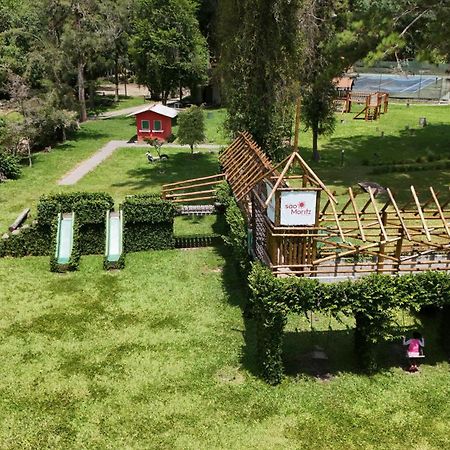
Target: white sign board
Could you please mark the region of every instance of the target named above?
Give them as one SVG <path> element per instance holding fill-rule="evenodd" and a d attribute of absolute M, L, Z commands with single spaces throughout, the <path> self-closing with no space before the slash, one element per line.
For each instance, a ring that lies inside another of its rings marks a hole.
<path fill-rule="evenodd" d="M 293 192 L 285 191 L 281 193 L 281 216 L 280 221 L 282 226 L 314 226 L 316 222 L 316 209 L 317 191 L 299 191 Z"/>
<path fill-rule="evenodd" d="M 274 195 L 271 200 L 267 208 L 267 214 L 268 218 L 273 222 L 271 223 L 275 223 L 275 208 L 276 202 L 275 195 Z M 273 185 L 270 183 L 266 181 L 265 183 L 266 189 L 266 198 L 268 198 L 273 189 Z"/>

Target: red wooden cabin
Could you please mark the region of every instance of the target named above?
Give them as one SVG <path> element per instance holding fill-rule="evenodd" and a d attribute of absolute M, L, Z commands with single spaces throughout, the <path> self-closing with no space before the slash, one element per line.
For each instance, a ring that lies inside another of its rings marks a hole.
<path fill-rule="evenodd" d="M 146 139 L 156 138 L 164 141 L 168 139 L 172 133 L 172 121 L 177 117 L 178 113 L 175 109 L 159 104 L 158 105 L 148 106 L 127 117 L 136 116 L 137 138 L 138 142 L 142 142 Z"/>

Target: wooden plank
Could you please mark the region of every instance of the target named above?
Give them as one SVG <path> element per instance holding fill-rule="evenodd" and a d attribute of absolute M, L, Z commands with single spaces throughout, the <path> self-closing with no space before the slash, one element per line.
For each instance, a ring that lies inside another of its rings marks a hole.
<path fill-rule="evenodd" d="M 214 196 L 207 196 L 209 197 L 204 197 L 188 199 L 184 199 L 174 200 L 173 203 L 183 203 L 199 201 L 207 200 L 211 200 L 217 198 Z"/>
<path fill-rule="evenodd" d="M 335 206 L 333 202 L 331 200 L 330 204 L 332 208 L 333 214 L 336 222 L 337 228 L 338 226 L 339 233 L 343 242 L 346 242 L 345 236 L 344 236 L 339 219 L 337 215 Z"/>
<path fill-rule="evenodd" d="M 19 214 L 14 222 L 14 223 L 9 226 L 9 231 L 12 232 L 18 229 L 26 219 L 27 219 L 30 212 L 30 208 L 26 208 Z"/>
<path fill-rule="evenodd" d="M 299 160 L 301 165 L 327 194 L 335 204 L 338 204 L 338 202 L 334 196 L 329 190 L 315 173 L 297 152 L 295 155 L 298 159 Z"/>
<path fill-rule="evenodd" d="M 167 197 L 168 199 L 175 198 L 193 196 L 207 194 L 211 194 L 216 192 L 216 190 L 206 190 L 204 191 L 198 191 L 186 193 L 174 194 L 168 194 Z"/>
<path fill-rule="evenodd" d="M 372 190 L 370 187 L 368 188 L 370 199 L 371 201 L 376 214 L 377 219 L 380 226 L 381 232 L 383 236 L 385 241 L 389 240 L 383 223 L 378 210 L 373 194 Z"/>
<path fill-rule="evenodd" d="M 350 186 L 348 189 L 351 203 L 356 217 L 359 230 L 361 235 L 361 238 L 365 243 L 366 239 L 364 229 L 362 225 L 358 209 L 353 192 L 352 188 Z"/>
<path fill-rule="evenodd" d="M 225 173 L 221 173 L 223 174 L 219 174 L 205 177 L 197 178 L 195 178 L 187 180 L 177 182 L 163 185 L 163 190 L 168 188 L 171 186 L 177 186 L 194 182 L 212 179 L 220 177 L 225 177 Z"/>
<path fill-rule="evenodd" d="M 421 221 L 423 226 L 423 230 L 424 230 L 428 241 L 431 242 L 431 238 L 429 230 L 423 214 L 423 212 L 416 192 L 414 186 L 411 186 L 411 192 L 412 194 L 418 210 Z"/>
<path fill-rule="evenodd" d="M 402 227 L 406 235 L 408 240 L 412 240 L 408 229 L 397 204 L 393 195 L 390 189 L 388 188 L 387 187 L 387 192 L 389 196 L 391 202 L 393 206 L 397 216 L 399 219 Z"/>
<path fill-rule="evenodd" d="M 444 228 L 448 236 L 450 237 L 450 231 L 444 214 L 438 199 L 437 195 L 432 187 L 430 187 L 430 192 L 438 210 L 438 212 Z"/>
<path fill-rule="evenodd" d="M 266 207 L 270 204 L 271 200 L 275 194 L 276 191 L 283 181 L 283 179 L 290 167 L 295 157 L 296 153 L 293 153 L 289 158 L 289 159 L 286 165 L 280 175 L 272 190 L 267 198 L 265 203 Z"/>

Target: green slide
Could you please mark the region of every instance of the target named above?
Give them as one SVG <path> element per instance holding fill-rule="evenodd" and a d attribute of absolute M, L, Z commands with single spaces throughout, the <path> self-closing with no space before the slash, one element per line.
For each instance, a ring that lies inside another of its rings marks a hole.
<path fill-rule="evenodd" d="M 67 265 L 69 262 L 72 254 L 73 246 L 73 239 L 74 233 L 73 229 L 74 221 L 74 212 L 69 214 L 59 214 L 58 220 L 57 239 L 56 252 L 55 257 L 56 255 L 57 264 L 62 265 Z"/>
<path fill-rule="evenodd" d="M 122 246 L 123 224 L 123 214 L 121 210 L 119 213 L 107 211 L 106 230 L 106 249 L 105 253 L 107 265 L 109 267 L 115 267 L 119 261 L 122 255 L 123 250 Z"/>

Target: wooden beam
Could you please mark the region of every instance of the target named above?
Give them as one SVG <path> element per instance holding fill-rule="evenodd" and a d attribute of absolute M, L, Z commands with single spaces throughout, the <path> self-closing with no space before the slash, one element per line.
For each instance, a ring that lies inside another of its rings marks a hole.
<path fill-rule="evenodd" d="M 421 220 L 423 226 L 423 230 L 424 230 L 428 241 L 431 242 L 431 238 L 429 230 L 425 220 L 421 206 L 416 192 L 414 186 L 411 186 L 410 188 L 419 213 L 419 216 Z"/>
<path fill-rule="evenodd" d="M 406 235 L 408 240 L 412 240 L 408 229 L 405 222 L 404 221 L 401 213 L 393 195 L 390 189 L 388 188 L 387 187 L 387 191 L 391 202 L 393 206 L 397 216 L 399 219 L 402 227 Z"/>
<path fill-rule="evenodd" d="M 329 190 L 315 173 L 303 159 L 298 153 L 294 153 L 294 154 L 298 159 L 303 168 L 307 171 L 316 182 L 322 188 L 335 204 L 338 204 L 338 202 L 334 196 Z"/>
<path fill-rule="evenodd" d="M 373 194 L 372 190 L 370 187 L 368 188 L 370 199 L 374 208 L 376 215 L 376 217 L 380 226 L 381 232 L 383 236 L 385 241 L 389 240 L 383 223 L 378 210 Z"/>
<path fill-rule="evenodd" d="M 275 194 L 276 191 L 283 181 L 283 179 L 290 167 L 295 157 L 296 153 L 293 153 L 289 158 L 287 163 L 280 175 L 278 179 L 268 197 L 265 203 L 266 207 L 270 204 L 271 200 Z"/>
<path fill-rule="evenodd" d="M 344 241 L 342 242 L 346 242 L 345 236 L 344 236 L 339 219 L 337 215 L 335 206 L 333 202 L 331 200 L 330 204 L 332 208 L 333 213 L 341 238 Z"/>
<path fill-rule="evenodd" d="M 191 179 L 178 182 L 174 183 L 167 184 L 163 185 L 163 189 L 169 188 L 171 186 L 178 186 L 184 184 L 188 184 L 186 183 L 201 181 L 216 178 L 221 177 L 225 177 L 225 174 L 223 173 L 221 174 L 198 178 Z"/>
<path fill-rule="evenodd" d="M 433 199 L 435 203 L 441 220 L 443 224 L 443 226 L 448 236 L 450 237 L 450 231 L 448 227 L 447 221 L 444 214 L 438 199 L 437 195 L 434 191 L 432 187 L 429 187 Z"/>
<path fill-rule="evenodd" d="M 355 213 L 355 217 L 356 217 L 359 230 L 361 235 L 361 238 L 365 243 L 366 239 L 363 227 L 361 221 L 358 209 L 353 192 L 352 188 L 350 187 L 349 186 L 348 190 L 352 206 Z"/>

